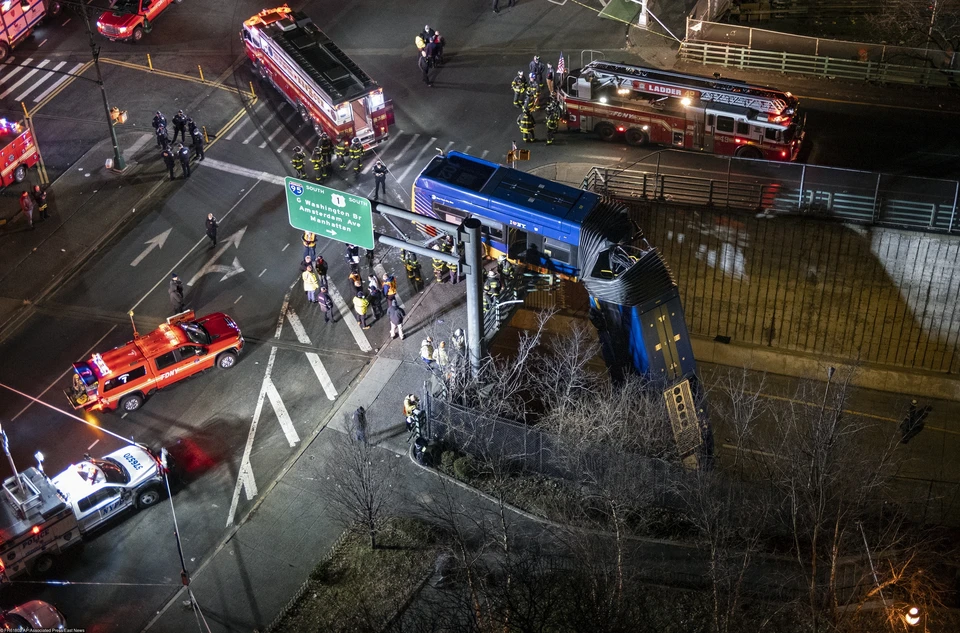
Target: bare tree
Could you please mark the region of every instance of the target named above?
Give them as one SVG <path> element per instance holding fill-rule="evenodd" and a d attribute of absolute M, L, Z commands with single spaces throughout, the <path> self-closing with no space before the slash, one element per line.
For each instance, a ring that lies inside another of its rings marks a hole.
<path fill-rule="evenodd" d="M 863 16 L 880 40 L 890 43 L 916 47 L 930 46 L 952 56 L 960 45 L 960 0 L 934 0 L 930 2 L 919 2 L 915 0 L 885 0 L 875 12 L 868 13 Z"/>
<path fill-rule="evenodd" d="M 323 495 L 345 527 L 359 525 L 368 533 L 371 549 L 377 549 L 377 538 L 385 520 L 390 516 L 401 493 L 398 472 L 402 457 L 384 449 L 379 449 L 350 435 L 338 435 L 333 442 L 334 452 L 326 468 L 326 478 L 334 485 L 321 488 Z"/>

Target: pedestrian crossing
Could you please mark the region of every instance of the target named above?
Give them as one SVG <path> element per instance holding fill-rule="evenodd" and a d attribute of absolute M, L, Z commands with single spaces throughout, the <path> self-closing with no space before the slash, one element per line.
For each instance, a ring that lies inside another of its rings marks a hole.
<path fill-rule="evenodd" d="M 388 189 L 406 191 L 419 173 L 433 155 L 438 152 L 462 151 L 487 159 L 491 151 L 453 140 L 434 137 L 423 133 L 403 130 L 395 127 L 386 142 L 366 154 L 361 174 L 366 175 L 370 173 L 377 159 L 382 160 L 388 169 Z M 307 155 L 311 154 L 317 138 L 310 123 L 303 122 L 298 113 L 285 102 L 278 105 L 261 100 L 228 131 L 223 140 L 249 145 L 254 145 L 260 149 L 276 146 L 276 153 L 291 152 L 291 146 L 301 146 Z M 328 183 L 332 186 L 354 190 L 353 175 L 337 168 L 338 160 L 334 157 L 333 179 Z M 364 179 L 355 186 L 364 195 L 372 198 L 375 190 L 375 184 L 368 179 Z M 348 175 L 346 184 L 338 182 L 336 178 L 337 174 Z M 312 171 L 307 167 L 308 177 L 313 178 Z"/>
<path fill-rule="evenodd" d="M 9 99 L 14 102 L 39 103 L 67 81 L 83 67 L 84 63 L 71 63 L 67 61 L 54 62 L 48 59 L 36 59 L 31 57 L 20 60 L 12 58 L 0 65 L 0 100 Z"/>

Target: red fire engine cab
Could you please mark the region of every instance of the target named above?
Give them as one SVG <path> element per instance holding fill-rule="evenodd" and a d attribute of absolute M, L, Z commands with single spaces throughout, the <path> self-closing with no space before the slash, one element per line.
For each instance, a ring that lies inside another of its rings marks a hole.
<path fill-rule="evenodd" d="M 798 99 L 790 93 L 733 80 L 705 77 L 604 61 L 593 61 L 565 77 L 559 91 L 559 97 L 569 130 L 595 131 L 602 140 L 611 141 L 622 136 L 629 145 L 655 144 L 758 159 L 789 161 L 796 160 L 804 138 L 803 119 L 797 113 Z"/>
<path fill-rule="evenodd" d="M 318 135 L 324 130 L 335 142 L 339 136 L 358 138 L 366 151 L 388 139 L 389 126 L 394 122 L 392 103 L 384 99 L 383 90 L 302 12 L 295 12 L 285 5 L 277 8 L 264 10 L 244 22 L 241 34 L 247 55 L 261 78 L 270 82 L 297 111 L 305 122 L 311 123 Z"/>
<path fill-rule="evenodd" d="M 0 157 L 0 177 L 3 187 L 22 182 L 26 178 L 27 169 L 34 166 L 39 162 L 40 156 L 31 131 L 25 126 L 19 123 L 0 119 L 0 147 L 2 147 L 2 157 Z"/>

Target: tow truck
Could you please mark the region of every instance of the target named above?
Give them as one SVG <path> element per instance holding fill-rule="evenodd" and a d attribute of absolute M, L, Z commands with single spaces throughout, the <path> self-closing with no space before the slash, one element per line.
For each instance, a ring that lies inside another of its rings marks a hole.
<path fill-rule="evenodd" d="M 100 34 L 113 41 L 124 40 L 140 41 L 145 33 L 151 32 L 154 21 L 161 13 L 174 4 L 180 4 L 183 0 L 118 0 L 111 11 L 104 12 L 97 21 L 97 29 Z"/>
<path fill-rule="evenodd" d="M 55 556 L 80 542 L 82 536 L 131 509 L 143 509 L 154 505 L 162 499 L 164 487 L 162 460 L 143 446 L 130 445 L 97 460 L 89 457 L 49 479 L 40 468 L 31 467 L 3 481 L 3 499 L 0 503 L 0 584 L 25 573 L 44 573 L 52 567 Z"/>
<path fill-rule="evenodd" d="M 73 364 L 72 386 L 63 391 L 74 409 L 111 411 L 119 408 L 127 412 L 136 411 L 151 394 L 198 373 L 216 366 L 225 370 L 234 367 L 245 342 L 235 321 L 224 313 L 215 313 L 197 319 L 193 311 L 187 311 L 170 317 L 153 332 L 141 337 L 134 327 L 134 340 L 106 352 L 93 354 L 89 360 Z"/>

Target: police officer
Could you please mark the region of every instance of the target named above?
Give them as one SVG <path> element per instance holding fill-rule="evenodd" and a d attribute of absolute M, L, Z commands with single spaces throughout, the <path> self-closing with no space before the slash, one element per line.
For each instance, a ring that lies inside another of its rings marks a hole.
<path fill-rule="evenodd" d="M 423 290 L 422 269 L 416 254 L 402 249 L 400 255 L 406 270 L 408 280 L 413 287 L 415 293 Z"/>
<path fill-rule="evenodd" d="M 191 121 L 188 128 L 192 139 L 192 146 L 198 161 L 202 161 L 204 158 L 204 139 L 200 129 Z"/>
<path fill-rule="evenodd" d="M 346 166 L 346 160 L 349 149 L 349 141 L 345 136 L 341 136 L 336 145 L 335 150 L 335 154 L 339 160 L 339 167 L 342 171 Z"/>
<path fill-rule="evenodd" d="M 191 171 L 190 168 L 190 155 L 189 150 L 181 143 L 177 143 L 177 156 L 179 160 L 183 174 L 185 179 L 190 176 Z"/>
<path fill-rule="evenodd" d="M 517 72 L 517 77 L 515 77 L 511 83 L 511 87 L 513 91 L 514 95 L 513 103 L 515 107 L 520 108 L 522 107 L 527 88 L 527 82 L 522 70 Z"/>
<path fill-rule="evenodd" d="M 353 170 L 357 178 L 363 165 L 362 162 L 364 151 L 363 147 L 358 138 L 354 137 L 350 145 L 349 152 L 349 157 L 353 164 Z"/>
<path fill-rule="evenodd" d="M 167 131 L 165 125 L 160 125 L 156 127 L 156 133 L 157 147 L 161 149 L 168 149 L 170 145 L 170 141 L 167 135 Z"/>
<path fill-rule="evenodd" d="M 49 218 L 49 215 L 47 211 L 47 192 L 39 185 L 34 185 L 31 195 L 36 205 L 40 220 L 44 220 Z"/>
<path fill-rule="evenodd" d="M 294 148 L 291 160 L 291 164 L 295 170 L 298 178 L 305 178 L 304 161 L 306 157 L 301 147 L 298 146 Z"/>
<path fill-rule="evenodd" d="M 535 142 L 535 121 L 529 109 L 524 109 L 517 121 L 524 142 Z"/>
<path fill-rule="evenodd" d="M 177 114 L 173 117 L 174 133 L 172 141 L 176 142 L 179 134 L 184 144 L 186 141 L 186 124 L 187 118 L 182 110 L 178 110 Z"/>
<path fill-rule="evenodd" d="M 374 199 L 379 200 L 379 193 L 382 187 L 384 194 L 386 194 L 385 185 L 385 181 L 388 170 L 382 160 L 378 159 L 373 169 L 375 180 L 375 194 Z"/>
<path fill-rule="evenodd" d="M 555 101 L 551 101 L 546 110 L 546 123 L 547 145 L 553 144 L 555 134 L 558 128 L 560 116 L 559 108 Z"/>
<path fill-rule="evenodd" d="M 160 111 L 157 111 L 153 119 L 152 126 L 155 129 L 162 126 L 164 129 L 167 125 L 167 121 Z"/>
<path fill-rule="evenodd" d="M 165 165 L 169 172 L 170 180 L 174 180 L 174 168 L 175 162 L 173 152 L 168 148 L 170 147 L 165 147 L 162 153 L 162 157 Z"/>
<path fill-rule="evenodd" d="M 321 177 L 325 179 L 328 175 L 328 171 L 330 166 L 333 153 L 333 144 L 329 136 L 323 131 L 320 136 L 318 146 L 320 147 L 321 159 Z"/>
<path fill-rule="evenodd" d="M 526 89 L 526 95 L 524 104 L 524 108 L 536 111 L 539 106 L 539 100 L 540 86 L 534 73 L 530 73 Z"/>

